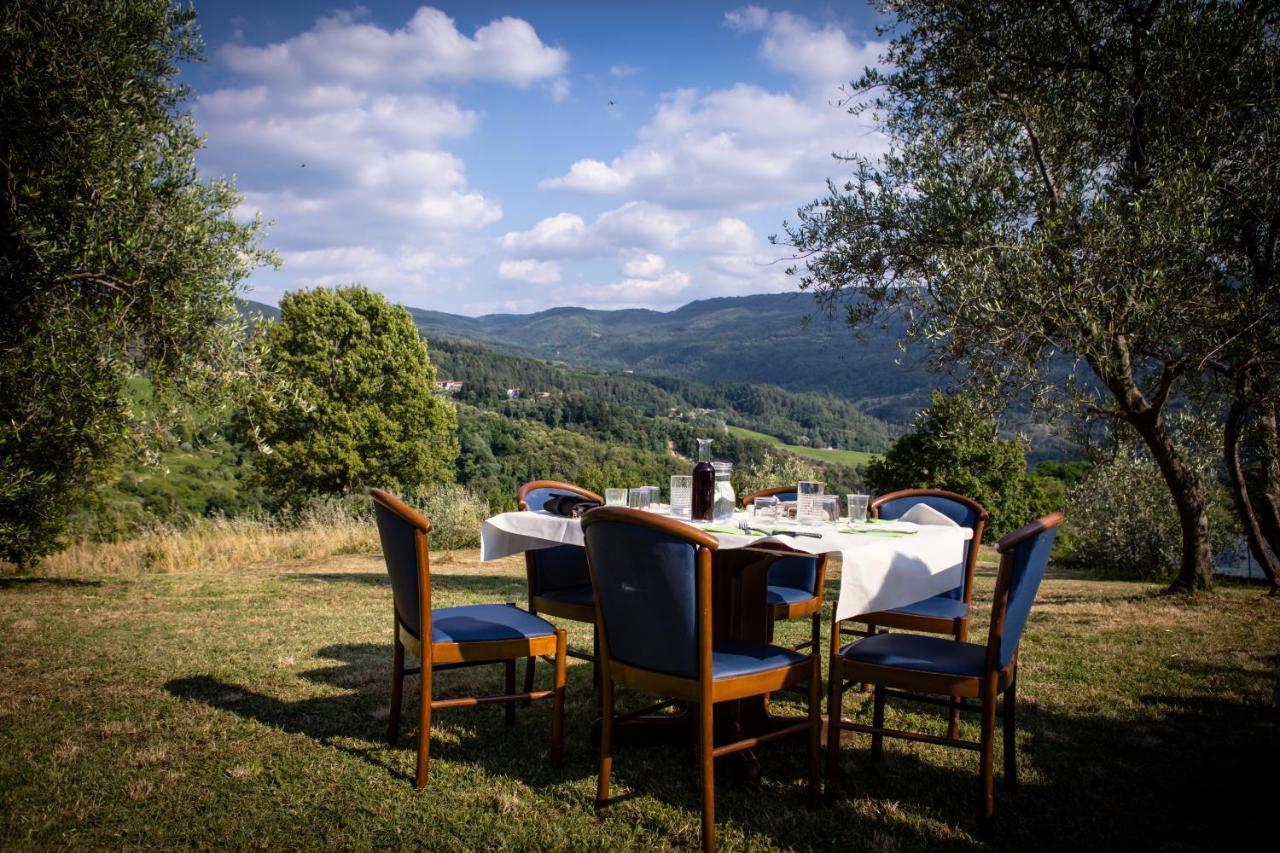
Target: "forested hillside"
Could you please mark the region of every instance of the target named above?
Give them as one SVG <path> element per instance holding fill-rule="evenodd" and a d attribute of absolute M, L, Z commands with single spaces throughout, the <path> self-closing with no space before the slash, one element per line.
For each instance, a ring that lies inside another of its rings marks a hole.
<path fill-rule="evenodd" d="M 856 339 L 839 319 L 827 320 L 807 294 L 790 293 L 699 300 L 667 313 L 640 309 L 606 311 L 581 308 L 557 308 L 529 315 L 489 315 L 473 318 L 409 307 L 418 326 L 433 342 L 448 337 L 571 364 L 713 383 L 721 381 L 777 385 L 793 391 L 815 391 L 837 396 L 886 421 L 905 424 L 924 405 L 939 378 L 929 374 L 918 357 L 898 351 L 898 328 L 873 329 Z"/>

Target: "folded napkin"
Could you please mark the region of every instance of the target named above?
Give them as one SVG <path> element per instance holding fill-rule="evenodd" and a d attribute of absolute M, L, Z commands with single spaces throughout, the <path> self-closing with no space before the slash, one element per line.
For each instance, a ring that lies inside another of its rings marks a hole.
<path fill-rule="evenodd" d="M 544 511 L 564 517 L 577 517 L 589 510 L 599 507 L 600 503 L 594 500 L 573 494 L 562 494 L 552 493 L 542 507 Z"/>
<path fill-rule="evenodd" d="M 916 504 L 900 517 L 900 520 L 921 525 L 934 525 L 956 527 L 960 526 L 945 514 L 922 502 Z"/>

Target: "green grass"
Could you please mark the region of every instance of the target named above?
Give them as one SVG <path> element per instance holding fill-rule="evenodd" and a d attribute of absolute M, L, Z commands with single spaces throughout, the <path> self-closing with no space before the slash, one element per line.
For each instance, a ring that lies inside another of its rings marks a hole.
<path fill-rule="evenodd" d="M 91 565 L 63 569 L 62 576 L 0 577 L 0 849 L 176 846 L 478 849 L 684 849 L 698 843 L 697 766 L 683 747 L 619 746 L 615 760 L 615 793 L 624 797 L 599 816 L 591 805 L 597 766 L 588 733 L 594 712 L 588 665 L 571 662 L 564 770 L 555 773 L 547 763 L 548 703 L 520 710 L 515 728 L 505 726 L 500 707 L 440 711 L 434 728 L 431 788 L 412 790 L 415 701 L 408 697 L 400 743 L 383 744 L 390 668 L 391 594 L 376 554 L 161 574 L 97 575 Z M 1022 787 L 1014 793 L 998 787 L 995 846 L 1013 850 L 1237 848 L 1270 825 L 1270 788 L 1247 780 L 1268 778 L 1280 755 L 1280 712 L 1273 705 L 1280 640 L 1280 602 L 1253 588 L 1223 588 L 1193 600 L 1161 595 L 1153 584 L 1086 581 L 1058 574 L 1046 581 L 1023 643 L 1018 730 Z M 803 807 L 803 743 L 779 743 L 760 750 L 764 776 L 757 788 L 742 783 L 731 760 L 718 761 L 718 827 L 724 849 L 832 848 L 889 851 L 973 848 L 976 754 L 890 740 L 883 763 L 870 763 L 865 737 L 845 747 L 840 801 L 813 814 Z M 435 554 L 435 604 L 525 599 L 522 561 L 478 565 L 472 551 L 449 561 Z M 436 683 L 446 694 L 501 686 L 499 667 L 442 673 Z M 890 704 L 889 724 L 942 731 L 939 713 Z M 853 693 L 844 713 L 867 720 L 867 697 Z M 780 629 L 779 639 L 797 641 L 807 628 L 799 620 Z M 992 594 L 989 568 L 980 579 L 978 600 Z M 584 627 L 571 625 L 571 642 L 589 643 Z M 985 632 L 985 611 L 978 612 L 975 635 Z"/>
<path fill-rule="evenodd" d="M 806 447 L 784 443 L 776 437 L 737 426 L 727 426 L 728 431 L 737 437 L 760 440 L 803 457 L 826 463 L 832 463 L 847 466 L 865 465 L 872 460 L 878 458 L 879 454 L 863 451 Z"/>

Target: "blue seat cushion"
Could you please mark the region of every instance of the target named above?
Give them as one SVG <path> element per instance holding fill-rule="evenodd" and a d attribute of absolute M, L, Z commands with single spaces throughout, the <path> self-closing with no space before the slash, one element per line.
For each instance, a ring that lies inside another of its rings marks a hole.
<path fill-rule="evenodd" d="M 849 661 L 935 673 L 979 677 L 984 673 L 987 648 L 982 645 L 934 637 L 895 633 L 888 633 L 865 638 L 843 648 L 841 654 Z"/>
<path fill-rule="evenodd" d="M 546 591 L 540 594 L 540 598 L 551 600 L 573 605 L 579 605 L 591 608 L 595 606 L 594 592 L 590 584 Z"/>
<path fill-rule="evenodd" d="M 712 678 L 717 679 L 760 673 L 805 661 L 807 656 L 785 648 L 767 644 L 718 638 L 713 641 L 712 660 Z"/>
<path fill-rule="evenodd" d="M 434 609 L 431 613 L 432 643 L 463 643 L 529 639 L 551 636 L 554 632 L 554 626 L 539 617 L 519 608 L 504 604 L 483 604 Z"/>
<path fill-rule="evenodd" d="M 767 603 L 771 606 L 787 604 L 797 604 L 807 602 L 815 598 L 811 591 L 784 586 L 767 585 Z"/>
<path fill-rule="evenodd" d="M 925 599 L 899 608 L 895 608 L 887 612 L 920 616 L 951 619 L 956 618 L 965 618 L 968 614 L 968 608 L 964 601 L 945 594 Z"/>

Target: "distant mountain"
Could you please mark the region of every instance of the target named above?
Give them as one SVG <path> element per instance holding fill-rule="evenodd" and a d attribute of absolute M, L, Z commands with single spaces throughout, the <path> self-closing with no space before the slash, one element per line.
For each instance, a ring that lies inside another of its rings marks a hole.
<path fill-rule="evenodd" d="M 928 373 L 920 358 L 906 356 L 897 349 L 897 329 L 871 329 L 856 338 L 844 324 L 822 316 L 810 294 L 790 293 L 699 300 L 668 312 L 639 309 L 601 310 L 565 307 L 525 315 L 499 314 L 472 317 L 408 308 L 426 336 L 468 340 L 515 353 L 605 370 L 630 370 L 640 374 L 677 377 L 709 382 L 720 380 L 773 384 L 792 391 L 817 391 L 845 398 L 873 416 L 902 424 L 928 402 L 928 393 L 941 379 Z"/>
<path fill-rule="evenodd" d="M 236 299 L 237 306 L 241 315 L 246 318 L 251 318 L 256 315 L 260 314 L 264 317 L 271 320 L 278 320 L 280 316 L 280 310 L 278 307 L 248 299 Z"/>

